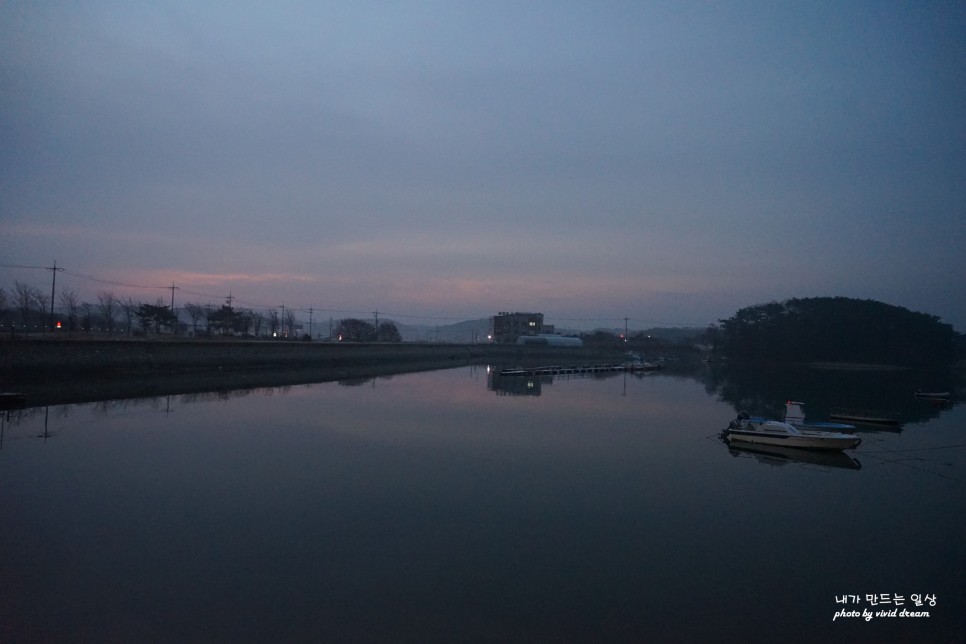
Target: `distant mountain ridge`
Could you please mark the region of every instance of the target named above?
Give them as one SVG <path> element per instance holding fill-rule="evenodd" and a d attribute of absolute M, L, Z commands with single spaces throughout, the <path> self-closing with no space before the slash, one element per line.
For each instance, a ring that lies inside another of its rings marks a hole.
<path fill-rule="evenodd" d="M 394 321 L 404 341 L 467 343 L 486 342 L 490 329 L 490 317 L 442 325 L 415 324 L 411 325 Z M 704 333 L 707 329 L 700 327 L 656 327 L 647 330 L 631 329 L 629 332 L 631 336 L 642 333 L 653 337 L 671 342 L 683 341 Z M 624 333 L 624 328 L 600 328 L 590 331 L 562 328 L 558 326 L 555 333 L 559 335 L 574 336 L 602 331 L 618 336 Z"/>
<path fill-rule="evenodd" d="M 484 318 L 442 325 L 417 324 L 411 325 L 394 321 L 404 341 L 464 343 L 486 342 L 490 329 L 490 318 Z"/>

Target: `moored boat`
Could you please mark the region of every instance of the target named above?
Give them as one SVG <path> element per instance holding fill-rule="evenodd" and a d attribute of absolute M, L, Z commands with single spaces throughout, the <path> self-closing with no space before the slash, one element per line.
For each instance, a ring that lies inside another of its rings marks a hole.
<path fill-rule="evenodd" d="M 635 361 L 633 362 L 624 363 L 624 370 L 631 372 L 648 372 L 660 370 L 662 368 L 660 364 L 640 361 Z"/>
<path fill-rule="evenodd" d="M 899 413 L 871 410 L 839 408 L 833 408 L 828 415 L 832 418 L 837 418 L 863 424 L 886 425 L 896 425 L 900 424 L 901 416 Z"/>
<path fill-rule="evenodd" d="M 950 392 L 926 392 L 919 390 L 917 390 L 914 395 L 918 398 L 934 399 L 939 400 L 944 400 L 950 398 Z"/>
<path fill-rule="evenodd" d="M 625 370 L 629 372 L 647 372 L 661 370 L 663 365 L 659 362 L 651 362 L 644 359 L 639 353 L 628 352 L 625 354 L 632 358 L 632 360 L 623 364 Z"/>
<path fill-rule="evenodd" d="M 854 434 L 800 428 L 786 422 L 766 419 L 758 417 L 752 417 L 746 412 L 742 411 L 729 425 L 726 431 L 726 437 L 730 441 L 801 448 L 840 450 L 852 448 L 860 444 L 862 439 Z"/>

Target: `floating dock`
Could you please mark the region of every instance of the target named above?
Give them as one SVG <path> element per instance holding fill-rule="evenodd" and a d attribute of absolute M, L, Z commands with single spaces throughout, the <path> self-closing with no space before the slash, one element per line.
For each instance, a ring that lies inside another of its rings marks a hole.
<path fill-rule="evenodd" d="M 547 366 L 528 368 L 505 369 L 499 372 L 501 376 L 525 376 L 529 377 L 538 376 L 593 374 L 619 372 L 634 372 L 655 371 L 660 369 L 660 365 L 648 363 L 629 363 L 625 364 L 605 364 L 570 366 Z"/>

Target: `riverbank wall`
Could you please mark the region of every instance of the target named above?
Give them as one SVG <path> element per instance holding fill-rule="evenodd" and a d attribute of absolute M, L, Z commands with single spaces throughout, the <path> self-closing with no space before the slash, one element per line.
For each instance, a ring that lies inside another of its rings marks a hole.
<path fill-rule="evenodd" d="M 0 376 L 6 380 L 40 377 L 131 375 L 162 373 L 299 368 L 319 368 L 416 363 L 451 363 L 455 365 L 477 361 L 494 361 L 504 364 L 544 359 L 564 363 L 585 361 L 603 356 L 597 351 L 581 348 L 478 344 L 399 343 L 349 343 L 193 341 L 151 341 L 21 340 L 0 342 Z"/>
<path fill-rule="evenodd" d="M 356 382 L 405 373 L 442 369 L 466 365 L 529 366 L 544 364 L 577 364 L 622 359 L 619 352 L 604 354 L 586 348 L 418 343 L 383 344 L 367 343 L 250 342 L 213 340 L 63 340 L 49 339 L 0 341 L 0 391 L 24 393 L 28 407 L 89 402 L 113 399 L 148 398 L 166 395 L 281 387 L 332 381 Z"/>

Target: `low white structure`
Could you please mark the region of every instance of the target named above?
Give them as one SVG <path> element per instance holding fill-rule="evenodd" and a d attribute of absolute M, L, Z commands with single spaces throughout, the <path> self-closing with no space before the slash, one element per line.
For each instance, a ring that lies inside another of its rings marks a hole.
<path fill-rule="evenodd" d="M 515 344 L 522 345 L 538 345 L 568 347 L 582 347 L 584 342 L 579 338 L 562 336 L 547 334 L 540 334 L 531 336 L 519 336 Z"/>

